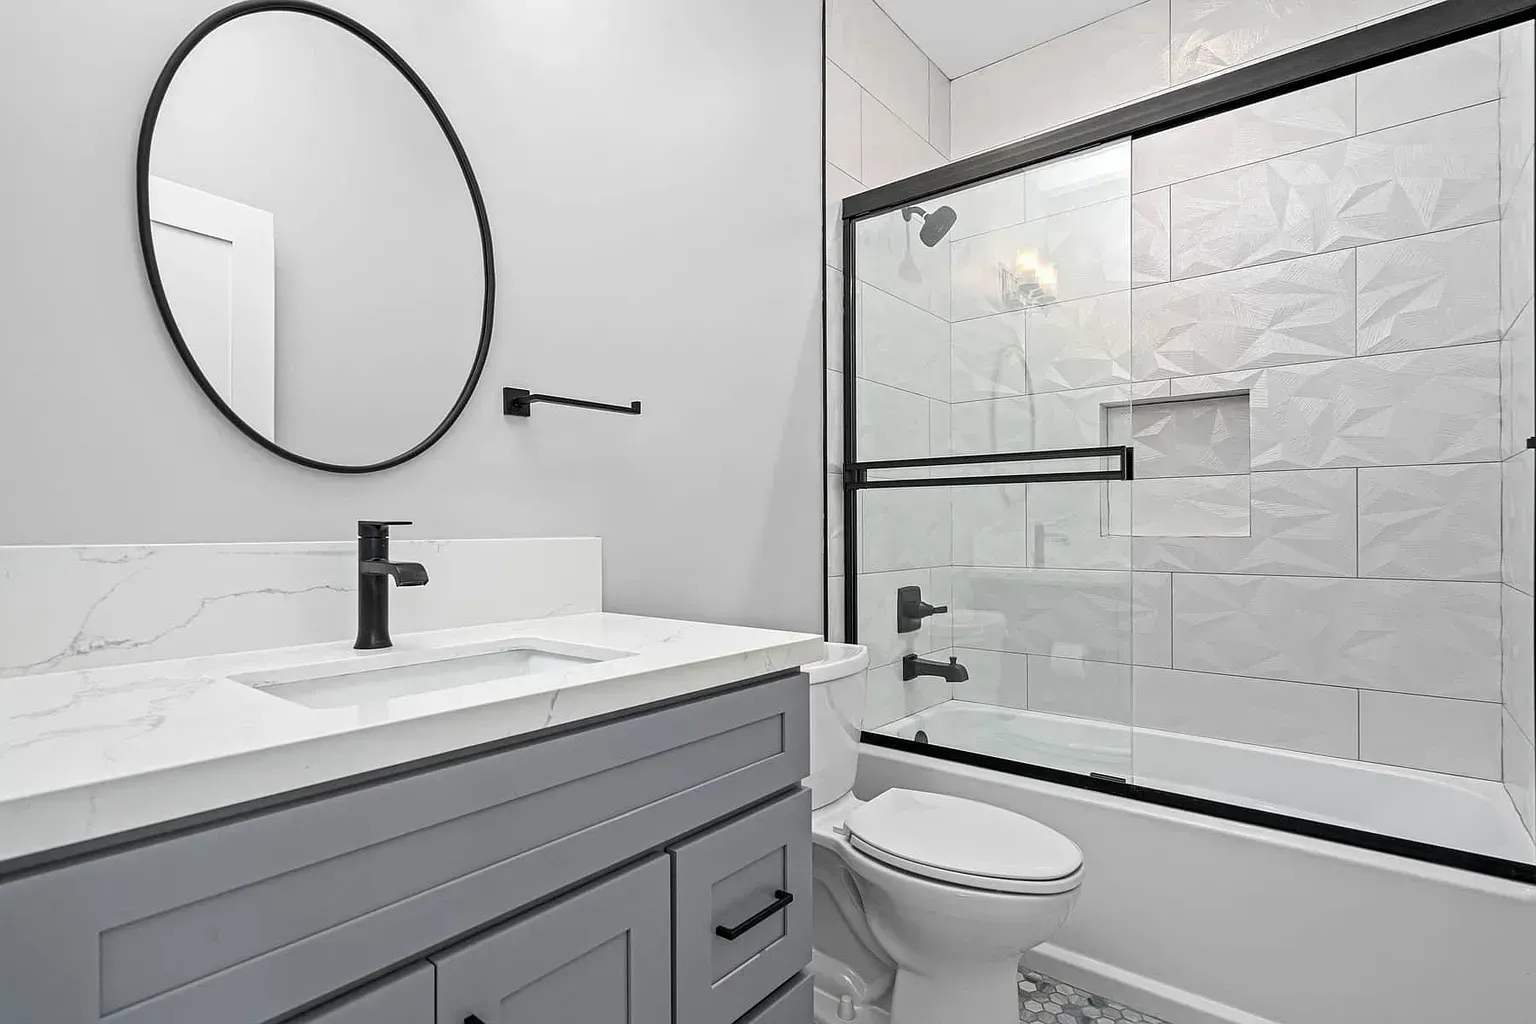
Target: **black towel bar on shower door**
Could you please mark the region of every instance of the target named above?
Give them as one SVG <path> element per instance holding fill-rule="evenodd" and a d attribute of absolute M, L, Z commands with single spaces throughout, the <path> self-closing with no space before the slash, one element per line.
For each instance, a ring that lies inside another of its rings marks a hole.
<path fill-rule="evenodd" d="M 531 408 L 534 403 L 543 402 L 593 410 L 634 415 L 641 415 L 641 401 L 634 401 L 626 405 L 617 405 L 572 398 L 533 393 L 526 389 L 503 387 L 503 410 L 506 415 L 525 417 L 531 416 Z"/>

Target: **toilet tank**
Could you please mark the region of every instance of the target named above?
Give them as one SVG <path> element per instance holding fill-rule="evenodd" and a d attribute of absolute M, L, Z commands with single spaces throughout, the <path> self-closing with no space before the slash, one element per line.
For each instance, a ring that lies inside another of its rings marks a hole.
<path fill-rule="evenodd" d="M 810 678 L 810 776 L 805 780 L 811 791 L 813 808 L 824 807 L 851 791 L 854 781 L 865 703 L 869 651 L 865 646 L 827 643 L 825 660 L 804 667 Z"/>

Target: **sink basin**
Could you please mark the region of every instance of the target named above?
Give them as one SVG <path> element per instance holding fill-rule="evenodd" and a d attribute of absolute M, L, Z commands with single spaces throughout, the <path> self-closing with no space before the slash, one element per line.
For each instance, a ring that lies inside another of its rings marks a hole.
<path fill-rule="evenodd" d="M 353 706 L 487 682 L 521 679 L 628 656 L 632 653 L 537 639 L 517 639 L 427 652 L 393 649 L 303 665 L 231 675 L 233 681 L 310 708 L 335 708 Z"/>

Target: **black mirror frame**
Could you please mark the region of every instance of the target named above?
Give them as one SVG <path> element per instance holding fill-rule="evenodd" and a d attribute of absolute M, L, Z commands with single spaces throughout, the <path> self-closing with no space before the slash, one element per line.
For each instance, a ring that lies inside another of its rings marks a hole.
<path fill-rule="evenodd" d="M 372 31 L 346 15 L 308 0 L 245 0 L 222 9 L 201 22 L 175 49 L 156 80 L 141 124 L 136 156 L 136 203 L 140 245 L 155 303 L 180 357 L 208 400 L 247 437 L 278 456 L 312 469 L 345 474 L 365 474 L 390 469 L 419 456 L 440 441 L 464 411 L 481 378 L 489 352 L 494 314 L 495 278 L 491 233 L 483 197 L 465 151 L 445 112 L 422 79 L 397 52 Z M 369 465 L 340 465 L 317 460 L 286 449 L 245 422 L 217 392 L 195 361 L 179 329 L 165 293 L 153 247 L 149 202 L 150 158 L 153 134 L 165 96 L 177 71 L 195 46 L 219 27 L 246 15 L 274 11 L 306 14 L 328 22 L 355 35 L 387 60 L 411 85 L 429 109 L 452 150 L 465 181 L 477 219 L 483 259 L 484 289 L 481 329 L 476 356 L 463 389 L 448 414 L 424 440 L 400 455 Z"/>

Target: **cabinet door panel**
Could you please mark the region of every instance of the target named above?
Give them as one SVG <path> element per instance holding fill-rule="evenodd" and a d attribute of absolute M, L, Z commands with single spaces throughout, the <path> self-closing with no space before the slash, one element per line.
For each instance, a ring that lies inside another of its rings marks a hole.
<path fill-rule="evenodd" d="M 671 893 L 669 863 L 665 856 L 657 856 L 614 877 L 601 881 L 433 958 L 437 968 L 437 1024 L 462 1024 L 474 1017 L 487 1024 L 671 1024 Z"/>
<path fill-rule="evenodd" d="M 433 965 L 424 961 L 301 1017 L 290 1024 L 435 1024 L 435 990 Z"/>

